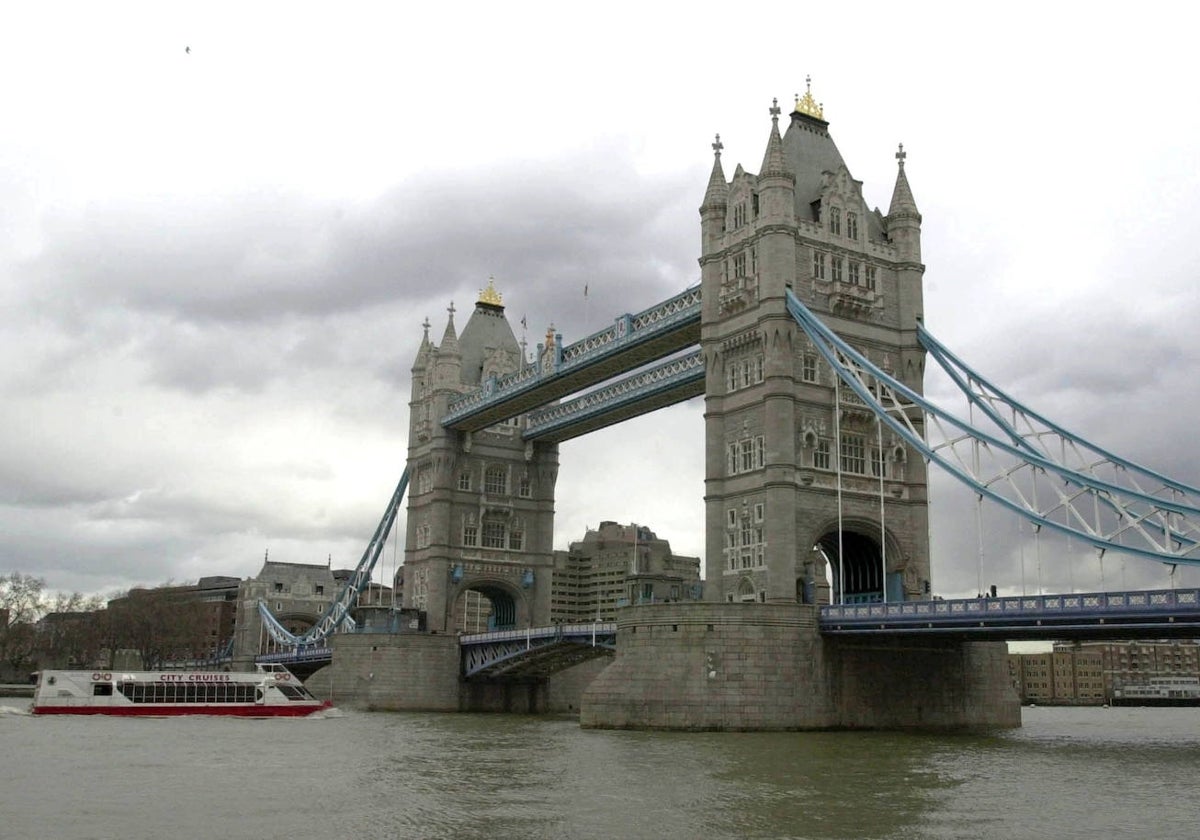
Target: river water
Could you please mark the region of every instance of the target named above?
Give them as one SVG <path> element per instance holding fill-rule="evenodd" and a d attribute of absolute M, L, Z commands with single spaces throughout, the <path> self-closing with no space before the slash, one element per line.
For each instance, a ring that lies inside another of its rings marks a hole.
<path fill-rule="evenodd" d="M 1025 708 L 1023 728 L 982 737 L 880 733 L 654 733 L 581 730 L 574 719 L 494 715 L 333 713 L 300 720 L 164 719 L 33 717 L 21 711 L 29 701 L 5 699 L 0 707 L 0 839 L 13 838 L 173 838 L 572 838 L 708 838 L 1005 838 L 1145 838 L 1191 840 L 1200 836 L 1200 709 Z"/>

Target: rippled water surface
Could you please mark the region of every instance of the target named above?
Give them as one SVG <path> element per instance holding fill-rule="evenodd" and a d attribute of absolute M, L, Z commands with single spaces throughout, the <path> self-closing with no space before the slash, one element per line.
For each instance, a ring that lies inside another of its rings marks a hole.
<path fill-rule="evenodd" d="M 1024 728 L 984 737 L 857 733 L 691 734 L 583 731 L 574 719 L 471 715 L 338 713 L 304 720 L 160 719 L 32 717 L 20 711 L 28 701 L 0 701 L 0 838 L 581 838 L 1090 838 L 1200 838 L 1200 709 L 1025 709 Z"/>

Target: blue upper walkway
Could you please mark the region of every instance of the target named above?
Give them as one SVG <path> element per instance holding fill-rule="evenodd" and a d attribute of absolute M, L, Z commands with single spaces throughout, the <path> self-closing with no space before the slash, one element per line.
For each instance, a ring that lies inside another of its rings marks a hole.
<path fill-rule="evenodd" d="M 699 285 L 637 314 L 622 314 L 610 327 L 564 347 L 559 342 L 543 350 L 537 362 L 502 377 L 491 377 L 479 388 L 452 401 L 441 425 L 460 431 L 477 431 L 525 413 L 548 406 L 553 402 L 699 344 L 701 291 Z M 535 428 L 533 422 L 524 436 L 559 441 L 704 392 L 702 370 L 697 386 L 695 379 L 683 387 L 662 375 L 642 382 L 638 399 L 615 400 L 612 404 L 621 413 L 604 422 L 599 401 L 594 399 L 585 417 L 581 411 L 571 423 L 557 417 Z"/>

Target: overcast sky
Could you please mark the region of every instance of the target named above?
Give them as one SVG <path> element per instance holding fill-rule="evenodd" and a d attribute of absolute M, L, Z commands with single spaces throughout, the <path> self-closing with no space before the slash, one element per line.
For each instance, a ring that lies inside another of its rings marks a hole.
<path fill-rule="evenodd" d="M 355 565 L 405 464 L 409 371 L 426 315 L 439 339 L 451 300 L 464 315 L 492 274 L 514 325 L 527 316 L 532 343 L 552 321 L 568 342 L 698 282 L 699 216 L 715 132 L 721 132 L 727 176 L 739 162 L 756 172 L 766 146 L 772 97 L 788 106 L 809 75 L 839 148 L 870 203 L 888 209 L 900 141 L 923 222 L 927 326 L 964 359 L 1046 415 L 1124 456 L 1200 485 L 1195 428 L 1200 370 L 1195 243 L 1200 224 L 1200 160 L 1192 34 L 1153 2 L 1111 13 L 1094 4 L 952 4 L 692 4 L 676 12 L 648 3 L 443 4 L 429 11 L 348 3 L 21 3 L 6 10 L 0 52 L 0 570 L 42 575 L 51 589 L 103 592 L 212 574 L 255 575 L 264 559 Z M 561 446 L 555 545 L 562 547 L 602 519 L 641 522 L 686 554 L 703 553 L 702 406 L 699 399 Z M 934 589 L 949 596 L 976 592 L 978 541 L 971 498 L 947 478 L 933 479 Z M 1033 549 L 1019 546 L 1015 520 L 986 515 L 988 582 L 1019 592 L 1021 555 L 1033 581 Z M 1101 588 L 1098 566 L 1088 550 L 1069 568 L 1041 548 L 1046 587 Z M 1168 586 L 1164 567 L 1129 560 L 1126 584 Z M 1118 588 L 1119 560 L 1108 557 L 1104 588 Z M 1194 569 L 1175 582 L 1200 585 Z"/>

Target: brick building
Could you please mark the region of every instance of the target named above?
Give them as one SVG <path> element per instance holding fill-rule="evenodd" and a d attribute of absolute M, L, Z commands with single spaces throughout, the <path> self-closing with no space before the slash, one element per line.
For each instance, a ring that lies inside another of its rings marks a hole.
<path fill-rule="evenodd" d="M 1172 641 L 1106 641 L 1067 643 L 1055 643 L 1052 652 L 1029 654 L 1009 654 L 1009 669 L 1013 684 L 1023 703 L 1058 705 L 1100 705 L 1109 701 L 1115 688 L 1146 683 L 1153 677 L 1169 675 L 1200 677 L 1200 644 L 1195 640 Z"/>

